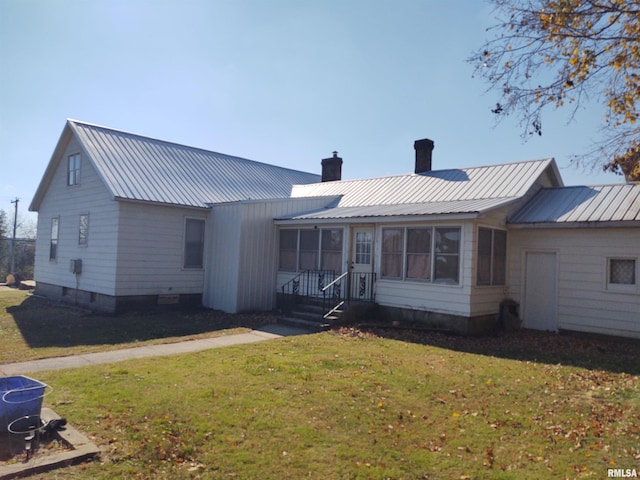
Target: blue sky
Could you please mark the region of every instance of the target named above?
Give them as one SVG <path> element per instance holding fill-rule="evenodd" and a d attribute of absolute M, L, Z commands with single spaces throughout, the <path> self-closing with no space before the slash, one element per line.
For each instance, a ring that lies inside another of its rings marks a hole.
<path fill-rule="evenodd" d="M 345 179 L 412 173 L 414 139 L 434 139 L 434 170 L 555 157 L 566 184 L 622 183 L 622 177 L 571 167 L 570 155 L 587 151 L 605 113 L 597 101 L 580 109 L 570 124 L 568 111 L 549 111 L 543 119 L 543 136 L 522 141 L 518 118 L 508 118 L 496 126 L 490 110 L 497 98 L 473 72 L 466 60 L 487 38 L 486 28 L 494 23 L 490 5 L 478 0 L 0 0 L 0 209 L 12 212 L 11 200 L 18 196 L 22 215 L 31 218 L 26 211 L 68 117 L 165 140 L 284 166 L 319 173 L 320 161 L 336 149 L 344 160 L 343 175 Z"/>

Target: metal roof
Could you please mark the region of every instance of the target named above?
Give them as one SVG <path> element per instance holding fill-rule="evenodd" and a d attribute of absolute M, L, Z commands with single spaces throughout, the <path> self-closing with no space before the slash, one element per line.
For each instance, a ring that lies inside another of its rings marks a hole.
<path fill-rule="evenodd" d="M 394 205 L 412 203 L 440 202 L 503 198 L 519 198 L 525 194 L 545 170 L 551 166 L 556 174 L 556 185 L 562 184 L 553 159 L 540 160 L 489 166 L 435 171 L 419 174 L 414 174 L 359 180 L 320 183 L 294 186 L 291 196 L 296 197 L 339 195 L 343 196 L 338 207 L 346 207 L 376 205 Z"/>
<path fill-rule="evenodd" d="M 68 125 L 75 134 L 98 172 L 115 198 L 156 202 L 169 204 L 204 207 L 209 204 L 250 199 L 264 199 L 288 197 L 293 184 L 301 184 L 320 181 L 319 175 L 288 169 L 233 156 L 154 139 L 68 119 Z"/>
<path fill-rule="evenodd" d="M 563 185 L 554 159 L 541 160 L 471 168 L 434 171 L 423 173 L 359 180 L 320 183 L 294 186 L 290 196 L 294 197 L 340 195 L 340 201 L 329 205 L 327 209 L 294 216 L 287 219 L 337 219 L 407 215 L 477 214 L 522 198 L 546 171 L 551 171 L 549 181 L 551 185 Z"/>
<path fill-rule="evenodd" d="M 453 201 L 388 205 L 377 205 L 342 207 L 328 207 L 320 210 L 278 218 L 277 220 L 344 220 L 352 218 L 367 218 L 403 216 L 457 215 L 468 214 L 472 215 L 510 203 L 513 199 L 509 198 L 505 199 L 500 198 L 496 199 L 467 200 Z"/>
<path fill-rule="evenodd" d="M 614 185 L 584 186 L 544 189 L 539 192 L 521 208 L 509 217 L 508 222 L 514 224 L 552 223 L 558 224 L 606 222 L 640 222 L 640 184 L 616 184 Z"/>

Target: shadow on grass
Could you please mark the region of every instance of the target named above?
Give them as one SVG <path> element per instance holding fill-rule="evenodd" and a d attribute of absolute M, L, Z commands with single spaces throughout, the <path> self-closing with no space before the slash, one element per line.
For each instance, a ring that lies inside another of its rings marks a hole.
<path fill-rule="evenodd" d="M 269 314 L 255 314 L 233 315 L 201 308 L 194 308 L 187 310 L 153 311 L 146 312 L 142 311 L 118 315 L 105 315 L 93 313 L 70 306 L 51 302 L 45 299 L 31 296 L 19 305 L 7 308 L 26 342 L 31 348 L 54 347 L 66 347 L 84 345 L 114 345 L 173 337 L 183 337 L 203 334 L 215 331 L 240 327 L 255 328 L 274 322 L 274 318 Z"/>
<path fill-rule="evenodd" d="M 530 330 L 522 330 L 511 332 L 499 331 L 483 336 L 460 336 L 411 328 L 379 327 L 341 328 L 340 333 L 348 335 L 373 335 L 378 337 L 433 346 L 456 351 L 508 359 L 550 364 L 559 364 L 589 369 L 640 375 L 640 341 L 602 337 L 562 334 Z"/>

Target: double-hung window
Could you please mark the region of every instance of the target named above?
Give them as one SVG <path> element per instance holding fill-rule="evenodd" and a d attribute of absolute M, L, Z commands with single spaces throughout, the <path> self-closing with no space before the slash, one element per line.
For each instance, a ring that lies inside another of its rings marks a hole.
<path fill-rule="evenodd" d="M 506 253 L 507 235 L 506 231 L 486 228 L 478 228 L 478 235 L 477 264 L 477 285 L 481 286 L 496 285 L 505 285 L 506 281 Z"/>
<path fill-rule="evenodd" d="M 447 284 L 459 284 L 461 227 L 394 227 L 382 229 L 382 259 L 381 274 L 382 278 L 408 280 Z"/>
<path fill-rule="evenodd" d="M 78 244 L 81 246 L 88 246 L 89 228 L 89 214 L 81 214 L 79 218 L 79 229 Z"/>
<path fill-rule="evenodd" d="M 59 217 L 53 217 L 51 223 L 50 247 L 49 256 L 49 260 L 53 261 L 57 259 L 57 255 L 59 235 Z"/>
<path fill-rule="evenodd" d="M 67 185 L 70 186 L 79 185 L 80 181 L 81 157 L 79 153 L 68 156 L 68 166 Z"/>
<path fill-rule="evenodd" d="M 184 266 L 184 268 L 203 268 L 205 221 L 198 219 L 186 219 L 185 226 Z"/>

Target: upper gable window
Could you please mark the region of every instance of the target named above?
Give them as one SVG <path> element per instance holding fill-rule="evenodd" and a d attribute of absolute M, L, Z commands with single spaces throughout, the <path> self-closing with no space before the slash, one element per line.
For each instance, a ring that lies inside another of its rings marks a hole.
<path fill-rule="evenodd" d="M 78 185 L 80 182 L 80 174 L 81 158 L 79 153 L 68 156 L 68 166 L 67 185 L 69 186 Z"/>

